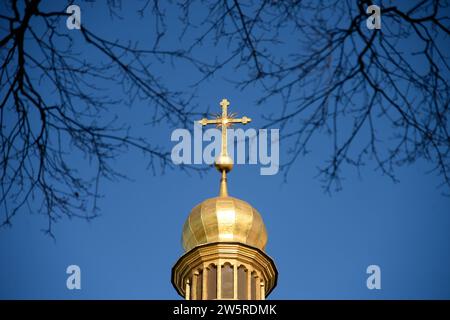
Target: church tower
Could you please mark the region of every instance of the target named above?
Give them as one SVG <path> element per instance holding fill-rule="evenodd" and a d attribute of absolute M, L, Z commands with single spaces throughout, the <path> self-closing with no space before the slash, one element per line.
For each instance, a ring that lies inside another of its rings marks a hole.
<path fill-rule="evenodd" d="M 228 156 L 227 147 L 227 128 L 236 123 L 248 123 L 252 119 L 245 117 L 236 120 L 233 114 L 228 114 L 227 109 L 229 104 L 228 100 L 223 99 L 220 104 L 222 108 L 222 114 L 211 120 L 203 119 L 198 122 L 203 125 L 214 124 L 222 128 L 222 147 L 220 156 L 215 160 L 215 165 L 221 175 L 219 196 L 205 200 L 192 209 L 184 225 L 182 233 L 182 242 L 185 252 L 179 259 L 172 269 L 172 284 L 180 295 L 189 300 L 235 299 L 244 300 L 264 300 L 277 284 L 277 270 L 273 260 L 264 252 L 267 241 L 267 232 L 262 218 L 258 211 L 246 202 L 228 195 L 227 180 L 227 175 L 233 167 L 233 160 Z"/>

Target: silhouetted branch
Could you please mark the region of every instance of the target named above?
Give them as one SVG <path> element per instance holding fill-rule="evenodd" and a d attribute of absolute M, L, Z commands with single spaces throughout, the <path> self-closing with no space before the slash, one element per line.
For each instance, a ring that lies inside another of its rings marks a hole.
<path fill-rule="evenodd" d="M 253 84 L 263 89 L 258 104 L 283 103 L 280 107 L 271 109 L 265 125 L 283 128 L 281 136 L 290 147 L 288 158 L 282 165 L 286 176 L 300 155 L 308 153 L 315 135 L 322 133 L 330 135 L 330 159 L 318 170 L 327 192 L 334 185 L 338 190 L 341 186 L 341 168 L 348 165 L 359 168 L 372 158 L 380 171 L 396 181 L 394 168 L 421 159 L 428 160 L 441 178 L 447 192 L 450 185 L 450 138 L 448 133 L 449 95 L 449 69 L 447 44 L 449 39 L 448 1 L 421 1 L 399 6 L 393 1 L 384 1 L 381 8 L 382 18 L 382 30 L 368 30 L 366 8 L 373 3 L 366 1 L 234 1 L 211 2 L 208 14 L 201 20 L 190 19 L 189 11 L 196 1 L 179 1 L 186 27 L 185 34 L 201 26 L 203 32 L 193 44 L 193 48 L 209 41 L 228 46 L 228 54 L 223 56 L 215 68 L 219 69 L 230 63 L 242 76 L 235 83 L 242 90 Z M 394 132 L 391 136 L 386 136 L 385 131 Z"/>
<path fill-rule="evenodd" d="M 154 172 L 170 167 L 175 167 L 170 158 L 170 152 L 132 133 L 130 125 L 122 125 L 117 117 L 104 116 L 106 108 L 118 104 L 131 103 L 138 98 L 153 107 L 153 124 L 163 121 L 176 126 L 186 126 L 191 123 L 192 110 L 195 106 L 185 94 L 167 89 L 152 71 L 149 64 L 155 59 L 173 58 L 186 61 L 197 68 L 208 68 L 205 64 L 196 60 L 181 50 L 172 51 L 160 50 L 156 46 L 150 50 L 102 38 L 83 25 L 80 31 L 86 43 L 92 46 L 102 57 L 102 63 L 78 55 L 68 34 L 62 32 L 58 25 L 68 17 L 63 6 L 60 11 L 43 12 L 39 1 L 10 1 L 9 8 L 0 18 L 9 24 L 8 33 L 0 40 L 2 61 L 0 77 L 1 91 L 0 114 L 1 164 L 1 180 L 0 201 L 3 225 L 10 225 L 13 217 L 25 207 L 38 207 L 40 212 L 49 217 L 46 231 L 52 236 L 52 224 L 62 217 L 78 217 L 90 220 L 96 216 L 100 178 L 113 179 L 124 176 L 109 164 L 119 154 L 131 148 L 142 151 L 149 159 L 149 166 Z M 115 100 L 101 93 L 105 90 L 97 84 L 99 80 L 122 86 L 128 99 Z M 80 173 L 78 160 L 91 163 L 89 173 Z M 120 10 L 120 3 L 116 1 L 109 6 L 111 15 L 117 17 Z M 190 166 L 180 167 L 201 172 L 205 169 Z M 36 27 L 39 22 L 45 27 Z M 88 205 L 93 200 L 92 206 Z"/>
<path fill-rule="evenodd" d="M 256 104 L 270 106 L 265 112 L 266 126 L 282 128 L 281 137 L 289 148 L 282 167 L 286 177 L 301 156 L 312 150 L 316 135 L 324 134 L 330 137 L 327 147 L 329 156 L 317 170 L 326 191 L 341 187 L 344 168 L 349 166 L 358 169 L 370 162 L 396 182 L 395 168 L 423 159 L 429 162 L 448 193 L 450 185 L 449 86 L 448 38 L 450 33 L 447 1 L 428 0 L 399 4 L 393 1 L 384 1 L 381 6 L 382 20 L 381 30 L 369 30 L 366 26 L 368 1 L 359 0 L 333 1 L 243 1 L 237 0 L 205 1 L 181 0 L 175 3 L 147 0 L 140 3 L 136 16 L 151 21 L 153 33 L 148 46 L 104 37 L 82 23 L 79 40 L 94 55 L 85 57 L 78 53 L 71 37 L 58 26 L 67 16 L 63 7 L 46 11 L 39 1 L 11 1 L 5 3 L 1 15 L 0 122 L 1 155 L 0 200 L 5 226 L 23 208 L 39 205 L 41 213 L 47 215 L 49 233 L 53 223 L 63 216 L 90 219 L 96 216 L 96 200 L 99 196 L 99 182 L 102 178 L 113 179 L 125 176 L 111 168 L 111 160 L 131 147 L 148 155 L 151 170 L 173 167 L 168 151 L 157 147 L 156 142 L 136 135 L 129 124 L 120 121 L 110 107 L 144 101 L 154 112 L 150 124 L 168 123 L 173 126 L 188 126 L 197 114 L 194 94 L 176 91 L 155 73 L 153 65 L 167 60 L 187 63 L 196 73 L 194 88 L 225 70 L 234 69 L 235 78 L 231 80 L 241 91 L 251 86 L 260 94 Z M 165 14 L 171 10 L 179 10 L 179 47 L 169 50 L 164 48 L 165 38 L 171 29 Z M 122 1 L 107 1 L 107 7 L 112 18 L 122 20 Z M 109 95 L 99 83 L 123 89 L 118 98 Z M 77 158 L 91 162 L 90 172 L 78 172 Z M 208 59 L 199 54 L 205 47 L 209 50 Z M 87 207 L 93 198 L 93 211 Z M 186 166 L 181 169 L 203 170 Z"/>

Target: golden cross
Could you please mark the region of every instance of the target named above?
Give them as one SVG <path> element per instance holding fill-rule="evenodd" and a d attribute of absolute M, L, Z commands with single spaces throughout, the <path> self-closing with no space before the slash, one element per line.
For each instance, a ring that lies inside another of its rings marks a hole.
<path fill-rule="evenodd" d="M 219 127 L 221 127 L 222 133 L 222 145 L 221 156 L 228 156 L 227 147 L 227 128 L 232 126 L 233 124 L 238 123 L 246 124 L 252 121 L 251 119 L 245 116 L 241 118 L 235 118 L 236 114 L 232 113 L 233 114 L 228 114 L 228 107 L 231 103 L 226 99 L 222 99 L 220 105 L 222 108 L 222 114 L 216 116 L 216 119 L 210 119 L 204 118 L 198 121 L 201 125 L 205 126 L 209 124 L 215 124 Z"/>

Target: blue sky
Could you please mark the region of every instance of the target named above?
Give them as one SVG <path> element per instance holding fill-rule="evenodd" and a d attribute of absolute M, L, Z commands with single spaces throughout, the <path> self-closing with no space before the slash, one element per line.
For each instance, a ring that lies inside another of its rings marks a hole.
<path fill-rule="evenodd" d="M 323 162 L 327 153 L 328 137 L 319 136 L 313 140 L 312 152 L 297 161 L 285 182 L 282 175 L 260 176 L 258 165 L 237 165 L 229 176 L 229 194 L 250 203 L 261 212 L 269 234 L 267 253 L 275 260 L 279 273 L 278 287 L 270 294 L 272 299 L 450 299 L 450 199 L 441 195 L 440 178 L 428 172 L 431 165 L 422 161 L 397 169 L 398 184 L 374 170 L 374 165 L 369 163 L 359 175 L 350 169 L 346 171 L 342 191 L 328 195 L 323 192 L 321 183 L 316 177 L 318 164 Z M 147 160 L 138 152 L 130 151 L 113 161 L 114 167 L 129 176 L 131 180 L 101 181 L 100 217 L 88 222 L 77 219 L 64 219 L 54 226 L 55 241 L 40 231 L 47 226 L 45 217 L 26 210 L 16 217 L 11 228 L 0 230 L 0 298 L 39 299 L 179 299 L 170 282 L 171 267 L 182 254 L 181 239 L 182 226 L 191 209 L 202 200 L 218 195 L 219 175 L 213 168 L 203 177 L 172 170 L 154 175 L 147 168 Z M 262 88 L 251 86 L 240 92 L 227 79 L 240 76 L 231 70 L 225 70 L 221 74 L 195 88 L 201 108 L 219 111 L 218 102 L 225 97 L 231 101 L 231 110 L 254 119 L 250 126 L 256 128 L 264 125 L 261 115 L 270 111 L 273 105 L 254 106 Z M 82 22 L 100 34 L 113 39 L 149 41 L 146 30 L 154 25 L 143 19 L 127 19 L 134 9 L 127 6 L 123 19 L 112 19 L 97 6 L 85 4 L 82 8 Z M 154 128 L 144 125 L 152 112 L 144 102 L 138 100 L 132 108 L 116 106 L 114 112 L 133 125 L 134 131 L 169 149 L 175 144 L 170 141 L 171 128 L 162 126 Z M 186 65 L 154 65 L 169 86 L 186 90 L 193 77 Z M 81 290 L 67 290 L 66 285 L 66 267 L 74 263 L 81 268 Z M 368 290 L 366 286 L 366 267 L 373 264 L 381 267 L 381 290 Z M 61 21 L 61 29 L 79 42 L 78 32 L 65 30 L 65 21 Z M 89 165 L 76 157 L 81 172 L 89 170 Z M 90 48 L 79 46 L 81 53 L 95 55 Z M 216 53 L 218 48 L 211 48 L 198 56 Z M 281 161 L 289 146 L 281 144 Z"/>

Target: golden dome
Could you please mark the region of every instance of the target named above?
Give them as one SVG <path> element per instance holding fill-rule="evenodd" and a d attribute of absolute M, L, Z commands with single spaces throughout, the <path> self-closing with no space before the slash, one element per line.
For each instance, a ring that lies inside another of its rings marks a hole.
<path fill-rule="evenodd" d="M 239 242 L 259 249 L 264 250 L 267 242 L 267 234 L 265 226 L 261 216 L 258 211 L 246 202 L 236 198 L 222 195 L 218 197 L 208 199 L 199 204 L 192 210 L 183 227 L 182 240 L 185 251 L 188 251 L 197 246 L 203 244 L 215 242 Z"/>
<path fill-rule="evenodd" d="M 227 128 L 234 124 L 239 123 L 246 124 L 252 120 L 246 117 L 238 119 L 232 114 L 227 114 L 228 100 L 223 99 L 220 104 L 222 108 L 222 117 L 218 116 L 214 119 L 204 118 L 198 122 L 204 126 L 210 124 L 216 125 L 222 129 L 222 145 L 221 152 L 215 160 L 215 167 L 221 174 L 219 196 L 205 200 L 192 209 L 184 225 L 182 235 L 182 243 L 186 252 L 172 268 L 172 283 L 179 294 L 188 300 L 239 299 L 264 300 L 276 285 L 278 272 L 272 259 L 264 252 L 267 241 L 267 232 L 261 216 L 258 211 L 246 202 L 228 195 L 227 174 L 233 167 L 233 161 L 227 151 Z"/>

